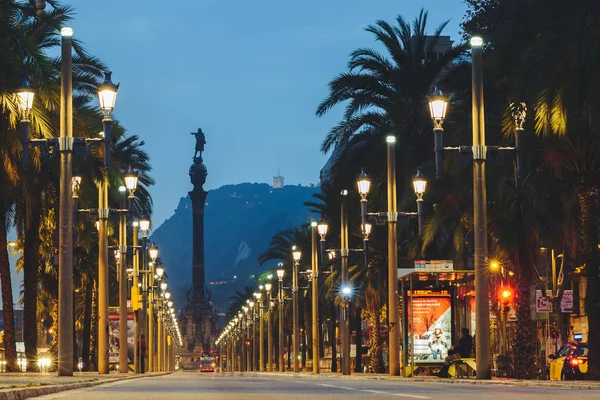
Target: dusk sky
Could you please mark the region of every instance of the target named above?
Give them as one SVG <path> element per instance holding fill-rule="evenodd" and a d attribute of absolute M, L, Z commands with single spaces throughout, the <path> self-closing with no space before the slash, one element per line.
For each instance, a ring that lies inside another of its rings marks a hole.
<path fill-rule="evenodd" d="M 76 37 L 84 43 L 89 52 L 98 57 L 113 71 L 113 81 L 121 83 L 114 116 L 132 133 L 139 135 L 146 143 L 146 151 L 150 154 L 156 186 L 151 190 L 155 205 L 153 220 L 155 228 L 173 213 L 178 201 L 192 188 L 187 173 L 192 161 L 195 141 L 190 132 L 203 128 L 207 142 L 204 160 L 208 168 L 207 189 L 244 182 L 271 182 L 279 167 L 287 184 L 318 184 L 320 169 L 327 158 L 319 150 L 322 139 L 341 115 L 342 107 L 323 118 L 315 118 L 316 107 L 327 94 L 327 84 L 337 74 L 344 71 L 350 52 L 359 47 L 376 46 L 372 36 L 363 29 L 380 18 L 393 23 L 398 13 L 411 22 L 422 7 L 429 11 L 429 33 L 443 21 L 451 20 L 445 32 L 458 41 L 459 27 L 465 8 L 461 0 L 422 0 L 413 2 L 396 0 L 181 0 L 161 1 L 103 0 L 64 0 L 76 8 L 76 16 L 72 24 Z"/>

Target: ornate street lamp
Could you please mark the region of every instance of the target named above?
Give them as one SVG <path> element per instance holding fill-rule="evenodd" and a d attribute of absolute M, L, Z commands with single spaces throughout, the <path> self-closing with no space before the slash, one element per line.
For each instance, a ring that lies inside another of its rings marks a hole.
<path fill-rule="evenodd" d="M 29 120 L 29 116 L 31 111 L 33 107 L 33 103 L 35 95 L 35 91 L 33 89 L 27 76 L 24 76 L 22 82 L 20 86 L 17 90 L 17 97 L 19 110 L 21 111 L 21 118 L 24 120 Z"/>
<path fill-rule="evenodd" d="M 417 213 L 418 225 L 419 233 L 422 233 L 424 225 L 424 213 L 423 209 L 424 207 L 423 196 L 425 192 L 427 182 L 422 173 L 421 169 L 418 169 L 417 173 L 413 179 L 413 185 L 415 193 L 417 197 Z"/>
<path fill-rule="evenodd" d="M 361 174 L 358 176 L 357 181 L 358 191 L 361 197 L 361 202 L 363 198 L 366 202 L 366 198 L 370 190 L 371 182 L 370 178 L 368 177 L 364 171 L 361 171 Z"/>
<path fill-rule="evenodd" d="M 318 234 L 319 232 L 321 242 L 323 242 L 326 240 L 326 236 L 328 231 L 328 226 L 327 222 L 323 221 L 319 221 L 317 225 Z"/>
<path fill-rule="evenodd" d="M 440 90 L 436 89 L 429 101 L 429 106 L 431 117 L 433 123 L 435 160 L 436 172 L 436 179 L 441 179 L 443 172 L 443 156 L 444 148 L 442 143 L 443 125 L 447 110 L 448 103 L 448 99 L 444 96 Z"/>
<path fill-rule="evenodd" d="M 158 248 L 153 241 L 152 245 L 148 249 L 150 257 L 152 262 L 155 262 L 158 257 Z M 158 266 L 157 269 L 159 268 Z M 158 275 L 158 272 L 157 273 Z"/>
<path fill-rule="evenodd" d="M 104 74 L 105 78 L 104 82 L 98 87 L 98 95 L 99 99 L 100 107 L 106 117 L 110 116 L 115 107 L 116 100 L 117 94 L 119 88 L 119 84 L 114 84 L 111 79 L 113 73 L 107 70 Z"/>
<path fill-rule="evenodd" d="M 143 236 L 147 236 L 147 234 L 149 230 L 150 224 L 150 220 L 146 218 L 143 218 L 139 220 L 139 227 L 141 231 Z"/>
<path fill-rule="evenodd" d="M 129 167 L 128 172 L 124 174 L 124 177 L 125 185 L 129 192 L 129 195 L 131 198 L 134 194 L 137 188 L 138 184 L 138 175 L 137 171 L 133 171 L 131 167 Z"/>

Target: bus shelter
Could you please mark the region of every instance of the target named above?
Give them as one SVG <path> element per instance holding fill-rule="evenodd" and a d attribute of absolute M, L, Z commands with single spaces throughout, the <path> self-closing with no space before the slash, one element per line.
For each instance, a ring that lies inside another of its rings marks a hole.
<path fill-rule="evenodd" d="M 448 354 L 448 350 L 458 342 L 462 328 L 467 328 L 474 336 L 475 325 L 474 270 L 453 270 L 451 261 L 415 261 L 415 269 L 399 269 L 399 276 L 402 306 L 402 356 L 404 376 L 414 376 L 418 374 L 431 374 L 439 370 Z"/>

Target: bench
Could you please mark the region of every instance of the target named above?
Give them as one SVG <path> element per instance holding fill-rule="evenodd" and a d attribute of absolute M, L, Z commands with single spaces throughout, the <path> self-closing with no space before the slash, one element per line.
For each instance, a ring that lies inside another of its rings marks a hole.
<path fill-rule="evenodd" d="M 450 367 L 448 371 L 449 376 L 456 378 L 467 378 L 475 376 L 476 370 L 476 363 L 475 358 L 460 358 L 451 360 Z"/>

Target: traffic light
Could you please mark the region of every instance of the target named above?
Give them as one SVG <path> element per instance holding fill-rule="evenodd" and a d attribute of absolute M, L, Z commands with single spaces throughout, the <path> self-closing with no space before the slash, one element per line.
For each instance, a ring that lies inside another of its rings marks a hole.
<path fill-rule="evenodd" d="M 500 291 L 500 300 L 503 306 L 503 310 L 506 314 L 510 309 L 509 305 L 511 304 L 513 300 L 513 296 L 512 291 L 510 288 L 501 288 Z"/>

